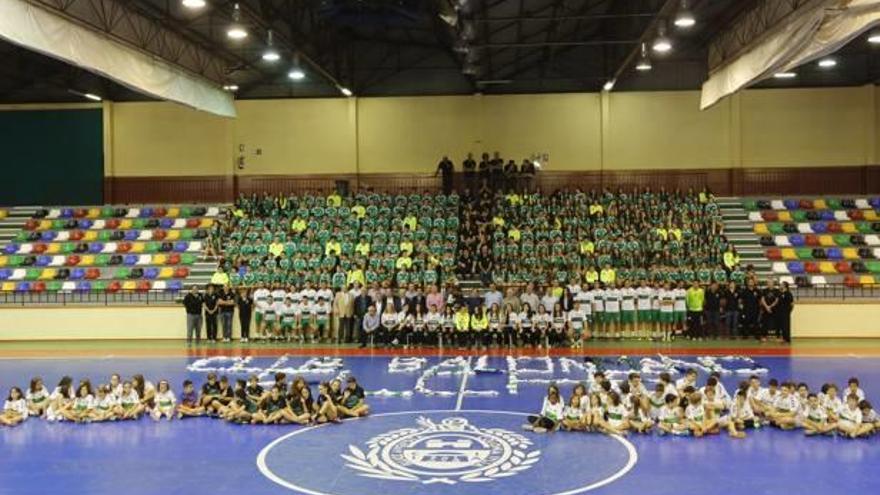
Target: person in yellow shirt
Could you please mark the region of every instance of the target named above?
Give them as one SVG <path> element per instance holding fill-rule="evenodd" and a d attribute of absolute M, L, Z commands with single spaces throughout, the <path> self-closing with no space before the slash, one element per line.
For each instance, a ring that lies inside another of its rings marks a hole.
<path fill-rule="evenodd" d="M 412 265 L 412 258 L 405 254 L 402 254 L 396 261 L 395 266 L 397 270 L 409 270 Z"/>
<path fill-rule="evenodd" d="M 348 272 L 346 282 L 348 286 L 353 286 L 355 282 L 359 283 L 361 288 L 365 286 L 364 264 L 362 263 Z"/>
<path fill-rule="evenodd" d="M 489 325 L 489 317 L 485 310 L 484 306 L 480 305 L 475 312 L 470 318 L 471 334 L 471 338 L 468 344 L 469 349 L 471 346 L 480 347 L 478 346 L 488 347 L 489 337 L 488 333 Z"/>
<path fill-rule="evenodd" d="M 734 246 L 729 246 L 727 251 L 723 255 L 723 261 L 724 265 L 728 271 L 733 270 L 740 262 L 740 257 L 736 252 Z"/>
<path fill-rule="evenodd" d="M 665 228 L 661 227 L 658 227 L 655 231 L 656 234 L 664 241 L 668 240 L 668 232 Z"/>
<path fill-rule="evenodd" d="M 355 247 L 355 252 L 365 257 L 369 257 L 371 250 L 371 244 L 365 236 L 359 241 Z"/>
<path fill-rule="evenodd" d="M 508 230 L 508 238 L 511 239 L 516 242 L 519 242 L 521 238 L 521 233 L 520 231 L 516 226 L 512 227 Z"/>
<path fill-rule="evenodd" d="M 605 286 L 616 283 L 616 270 L 610 266 L 606 264 L 599 274 L 599 279 Z"/>
<path fill-rule="evenodd" d="M 595 252 L 595 246 L 594 242 L 588 239 L 580 241 L 580 254 L 591 254 Z"/>
<path fill-rule="evenodd" d="M 304 219 L 296 218 L 291 223 L 291 231 L 297 233 L 301 233 L 307 229 L 307 224 Z"/>
<path fill-rule="evenodd" d="M 284 245 L 280 242 L 280 238 L 276 237 L 274 241 L 270 244 L 268 248 L 268 252 L 273 256 L 271 257 L 277 258 L 281 257 L 284 252 Z"/>
<path fill-rule="evenodd" d="M 417 219 L 415 215 L 409 214 L 402 220 L 402 225 L 410 231 L 415 231 L 417 227 Z"/>
<path fill-rule="evenodd" d="M 495 215 L 492 220 L 493 225 L 499 227 L 503 227 L 505 224 L 505 219 L 500 216 Z"/>
<path fill-rule="evenodd" d="M 599 280 L 599 273 L 594 267 L 590 267 L 585 270 L 584 275 L 585 282 L 591 286 Z"/>
<path fill-rule="evenodd" d="M 365 217 L 366 213 L 365 207 L 359 204 L 352 207 L 351 210 L 359 220 L 363 219 Z"/>
<path fill-rule="evenodd" d="M 454 319 L 456 334 L 457 347 L 462 348 L 466 342 L 470 339 L 470 324 L 471 318 L 466 305 L 461 305 L 457 310 L 455 314 Z"/>
<path fill-rule="evenodd" d="M 331 207 L 340 207 L 342 204 L 342 197 L 335 191 L 326 197 L 326 206 Z"/>
<path fill-rule="evenodd" d="M 600 215 L 603 213 L 604 209 L 602 205 L 597 203 L 593 203 L 595 204 L 591 204 L 589 208 L 589 212 L 590 216 Z"/>
<path fill-rule="evenodd" d="M 226 287 L 229 283 L 229 277 L 222 267 L 218 266 L 214 274 L 212 275 L 210 283 L 213 285 L 220 287 Z"/>
<path fill-rule="evenodd" d="M 339 256 L 341 253 L 341 244 L 337 241 L 335 237 L 331 237 L 325 245 L 325 256 Z"/>
<path fill-rule="evenodd" d="M 669 234 L 673 239 L 677 241 L 681 241 L 682 236 L 682 232 L 680 228 L 675 227 L 670 229 L 669 230 Z"/>
<path fill-rule="evenodd" d="M 404 238 L 399 244 L 399 248 L 402 253 L 410 257 L 414 248 L 411 240 Z"/>

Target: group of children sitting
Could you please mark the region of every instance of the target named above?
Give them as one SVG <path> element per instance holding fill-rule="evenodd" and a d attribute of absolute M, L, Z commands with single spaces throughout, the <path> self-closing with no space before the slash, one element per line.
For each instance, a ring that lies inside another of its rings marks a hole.
<path fill-rule="evenodd" d="M 744 438 L 748 429 L 772 426 L 785 430 L 802 429 L 806 435 L 839 435 L 851 438 L 870 436 L 880 427 L 880 418 L 866 398 L 857 378 L 850 378 L 841 398 L 834 383 L 825 383 L 819 391 L 811 391 L 806 383 L 782 382 L 772 378 L 764 388 L 759 377 L 754 375 L 739 384 L 733 395 L 728 394 L 717 373 L 712 373 L 701 388 L 697 383 L 697 372 L 690 368 L 682 378 L 673 382 L 669 373 L 661 373 L 657 385 L 649 392 L 638 373 L 631 373 L 626 380 L 616 385 L 601 372 L 596 372 L 590 385 L 579 384 L 575 386 L 568 401 L 564 400 L 557 385 L 550 386 L 540 414 L 529 416 L 524 429 L 541 433 L 560 429 L 568 431 L 592 431 L 610 434 L 648 433 L 655 429 L 660 434 L 705 436 L 726 430 L 732 438 Z"/>
<path fill-rule="evenodd" d="M 118 374 L 113 374 L 108 383 L 94 387 L 89 379 L 83 379 L 74 387 L 73 378 L 64 376 L 50 394 L 40 377 L 34 377 L 25 393 L 18 387 L 12 387 L 0 415 L 0 425 L 15 426 L 32 417 L 40 417 L 52 421 L 68 421 L 80 423 L 138 419 L 147 414 L 154 420 L 204 416 L 215 417 L 242 424 L 285 424 L 292 423 L 306 425 L 339 421 L 345 418 L 366 416 L 370 411 L 365 402 L 365 393 L 354 377 L 348 377 L 344 386 L 340 379 L 319 383 L 315 398 L 303 377 L 295 377 L 289 385 L 285 373 L 275 373 L 274 384 L 267 390 L 261 386 L 256 375 L 251 375 L 247 381 L 238 378 L 233 385 L 227 377 L 210 373 L 198 393 L 191 380 L 184 380 L 179 398 L 172 390 L 167 380 L 160 380 L 156 386 L 139 374 L 123 382 Z"/>

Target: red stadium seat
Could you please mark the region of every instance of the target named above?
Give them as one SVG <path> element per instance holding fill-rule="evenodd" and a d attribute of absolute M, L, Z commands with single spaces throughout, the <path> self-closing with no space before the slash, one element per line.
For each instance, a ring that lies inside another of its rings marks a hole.
<path fill-rule="evenodd" d="M 67 256 L 67 257 L 64 264 L 67 266 L 75 266 L 79 264 L 82 258 L 78 255 L 74 254 Z"/>
<path fill-rule="evenodd" d="M 781 250 L 779 248 L 773 247 L 772 248 L 768 248 L 766 251 L 766 257 L 771 260 L 781 260 L 782 258 Z"/>
<path fill-rule="evenodd" d="M 157 229 L 152 232 L 153 240 L 159 241 L 163 240 L 167 237 L 167 233 L 165 230 L 161 229 Z"/>
<path fill-rule="evenodd" d="M 862 211 L 857 209 L 852 209 L 854 210 L 849 210 L 848 209 L 847 214 L 850 219 L 854 221 L 860 221 L 864 220 L 864 215 Z"/>
<path fill-rule="evenodd" d="M 132 250 L 132 243 L 130 242 L 121 242 L 117 244 L 117 252 L 120 253 L 126 253 Z"/>
<path fill-rule="evenodd" d="M 826 224 L 827 228 L 827 232 L 830 233 L 841 233 L 842 231 L 842 227 L 840 223 L 836 222 L 829 222 Z"/>
<path fill-rule="evenodd" d="M 804 268 L 807 273 L 816 274 L 821 272 L 817 263 L 812 261 L 808 261 L 804 263 Z"/>
<path fill-rule="evenodd" d="M 25 231 L 26 230 L 34 230 L 39 226 L 40 222 L 38 220 L 32 219 L 28 219 L 30 220 L 27 220 L 24 226 Z"/>
<path fill-rule="evenodd" d="M 778 220 L 778 214 L 773 210 L 762 210 L 761 215 L 762 219 L 766 222 L 774 222 Z"/>
<path fill-rule="evenodd" d="M 40 281 L 33 283 L 31 286 L 31 291 L 34 292 L 45 292 L 46 288 L 46 286 L 45 282 Z"/>
<path fill-rule="evenodd" d="M 47 245 L 42 243 L 38 243 L 33 245 L 33 247 L 32 252 L 36 254 L 41 254 L 45 253 L 47 249 Z"/>
<path fill-rule="evenodd" d="M 107 292 L 112 292 L 110 293 L 118 292 L 122 287 L 121 283 L 118 281 L 114 281 L 107 285 Z"/>
<path fill-rule="evenodd" d="M 835 265 L 835 269 L 836 269 L 838 273 L 852 273 L 852 268 L 850 263 L 846 261 L 838 261 Z"/>
<path fill-rule="evenodd" d="M 814 207 L 813 200 L 803 199 L 799 201 L 799 208 L 802 209 L 813 209 Z"/>
<path fill-rule="evenodd" d="M 843 281 L 846 286 L 851 288 L 855 288 L 860 286 L 860 283 L 858 277 L 854 275 L 850 274 L 845 276 Z"/>
<path fill-rule="evenodd" d="M 143 281 L 138 282 L 136 291 L 141 292 L 147 292 L 150 290 L 151 286 L 151 282 L 146 280 L 141 280 Z"/>
<path fill-rule="evenodd" d="M 197 218 L 191 218 L 186 221 L 186 227 L 192 229 L 198 228 L 200 225 L 200 220 Z"/>
<path fill-rule="evenodd" d="M 73 216 L 76 218 L 83 218 L 87 216 L 88 214 L 88 210 L 83 208 L 76 208 L 78 209 L 74 209 Z"/>
<path fill-rule="evenodd" d="M 820 244 L 818 236 L 814 234 L 806 234 L 804 237 L 804 242 L 806 246 L 810 246 L 812 247 L 819 246 Z"/>
<path fill-rule="evenodd" d="M 181 255 L 177 253 L 173 253 L 168 255 L 166 262 L 167 265 L 176 265 L 180 264 L 181 260 Z"/>
<path fill-rule="evenodd" d="M 167 209 L 164 207 L 155 207 L 153 211 L 153 216 L 156 217 L 165 217 L 167 214 Z"/>
<path fill-rule="evenodd" d="M 74 242 L 82 240 L 84 236 L 84 232 L 80 230 L 72 230 L 69 234 L 69 239 Z"/>
<path fill-rule="evenodd" d="M 86 270 L 85 277 L 88 280 L 92 280 L 97 279 L 100 277 L 101 273 L 100 269 L 96 268 L 90 268 Z"/>
<path fill-rule="evenodd" d="M 185 267 L 179 267 L 175 270 L 174 274 L 174 278 L 185 278 L 189 276 L 189 269 Z"/>
<path fill-rule="evenodd" d="M 114 230 L 118 228 L 120 224 L 120 223 L 119 219 L 115 218 L 110 218 L 105 221 L 105 227 L 110 230 Z"/>

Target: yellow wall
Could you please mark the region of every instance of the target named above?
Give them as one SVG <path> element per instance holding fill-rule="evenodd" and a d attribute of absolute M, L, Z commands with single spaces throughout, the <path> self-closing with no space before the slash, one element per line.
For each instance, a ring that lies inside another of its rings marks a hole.
<path fill-rule="evenodd" d="M 245 168 L 237 173 L 254 175 L 271 174 L 287 175 L 302 174 L 351 173 L 356 161 L 355 134 L 356 124 L 356 99 L 331 99 L 265 100 L 236 102 L 238 117 L 234 122 L 234 148 L 238 152 L 238 145 L 244 145 Z"/>
<path fill-rule="evenodd" d="M 0 308 L 0 320 L 4 323 L 0 332 L 0 340 L 128 339 L 185 339 L 185 316 L 182 306 L 153 306 L 148 307 L 96 307 L 48 308 L 30 307 Z M 844 303 L 798 302 L 795 308 L 792 324 L 793 336 L 799 338 L 880 338 L 880 303 Z M 239 336 L 238 321 L 236 316 L 234 336 Z"/>
<path fill-rule="evenodd" d="M 859 165 L 880 163 L 880 99 L 875 85 L 855 88 L 752 90 L 732 96 L 704 113 L 698 110 L 698 91 L 637 93 L 629 92 L 536 95 L 305 99 L 238 101 L 238 119 L 220 118 L 169 103 L 122 103 L 107 105 L 108 176 L 169 175 L 379 173 L 431 173 L 440 156 L 447 154 L 458 163 L 467 152 L 497 151 L 518 161 L 537 152 L 550 154 L 549 170 L 696 168 Z M 232 166 L 244 145 L 245 169 Z"/>
<path fill-rule="evenodd" d="M 115 176 L 177 176 L 226 175 L 231 173 L 233 164 L 232 145 L 232 120 L 197 111 L 172 103 L 139 102 L 135 103 L 117 103 L 112 105 L 111 127 L 105 131 L 105 140 L 109 136 L 112 143 L 112 162 L 105 167 Z"/>

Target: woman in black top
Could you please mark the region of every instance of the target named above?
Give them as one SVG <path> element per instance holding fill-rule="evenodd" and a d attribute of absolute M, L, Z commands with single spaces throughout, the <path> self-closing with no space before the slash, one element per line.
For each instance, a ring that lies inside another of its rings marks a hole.
<path fill-rule="evenodd" d="M 782 282 L 782 289 L 779 297 L 778 318 L 778 326 L 783 339 L 786 342 L 791 342 L 791 314 L 793 310 L 794 302 L 793 295 L 790 290 L 788 282 Z"/>
<path fill-rule="evenodd" d="M 253 300 L 252 295 L 248 289 L 242 287 L 239 290 L 236 300 L 239 312 L 239 317 L 241 332 L 241 342 L 246 344 L 249 340 L 249 337 L 252 313 L 254 301 Z"/>
<path fill-rule="evenodd" d="M 217 341 L 217 320 L 219 311 L 218 298 L 214 291 L 214 286 L 209 284 L 206 288 L 206 292 L 203 298 L 204 302 L 207 339 L 209 342 L 213 341 Z"/>
<path fill-rule="evenodd" d="M 771 330 L 775 331 L 779 330 L 777 319 L 779 300 L 780 295 L 778 290 L 775 286 L 774 281 L 770 279 L 761 299 L 761 307 L 762 317 L 761 321 L 762 327 L 762 341 L 765 341 L 767 336 Z"/>

